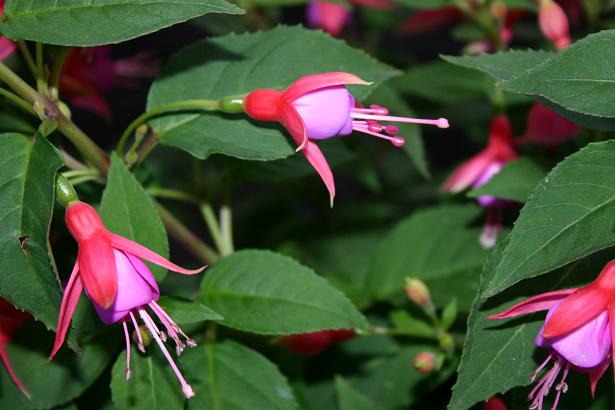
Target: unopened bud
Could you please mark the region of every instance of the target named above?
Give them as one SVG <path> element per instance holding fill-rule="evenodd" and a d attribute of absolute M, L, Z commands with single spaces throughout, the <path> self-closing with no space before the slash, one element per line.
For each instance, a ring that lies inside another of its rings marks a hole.
<path fill-rule="evenodd" d="M 431 306 L 431 300 L 429 291 L 427 287 L 424 282 L 418 279 L 408 278 L 407 277 L 406 282 L 405 289 L 407 296 L 412 302 L 421 307 L 424 308 Z"/>
<path fill-rule="evenodd" d="M 493 396 L 484 403 L 483 409 L 486 410 L 508 410 L 508 408 L 502 399 L 496 396 Z"/>
<path fill-rule="evenodd" d="M 55 192 L 56 198 L 65 208 L 72 203 L 78 201 L 78 197 L 72 185 L 68 180 L 68 179 L 61 174 L 57 174 L 56 179 L 55 188 Z"/>
<path fill-rule="evenodd" d="M 554 45 L 557 50 L 561 50 L 564 49 L 570 45 L 571 41 L 569 34 L 569 25 L 567 16 L 559 4 L 558 4 L 553 0 L 540 0 L 539 16 L 539 25 L 542 32 Z"/>
<path fill-rule="evenodd" d="M 435 354 L 431 352 L 424 351 L 419 353 L 414 357 L 413 362 L 413 366 L 419 373 L 424 374 L 428 374 L 432 372 L 435 366 L 435 360 L 436 362 Z"/>

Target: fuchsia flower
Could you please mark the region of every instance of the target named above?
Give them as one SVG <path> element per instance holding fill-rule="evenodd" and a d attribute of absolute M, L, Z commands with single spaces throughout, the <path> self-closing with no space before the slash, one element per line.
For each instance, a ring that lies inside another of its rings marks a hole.
<path fill-rule="evenodd" d="M 487 147 L 457 168 L 454 172 L 444 183 L 441 189 L 446 192 L 457 193 L 470 187 L 476 189 L 490 180 L 508 162 L 518 158 L 518 155 L 513 147 L 512 131 L 509 119 L 504 115 L 497 115 L 491 122 L 489 133 L 489 139 Z M 481 196 L 477 198 L 479 204 L 487 210 L 486 222 L 480 240 L 483 247 L 490 248 L 494 246 L 502 227 L 501 218 L 502 208 L 511 203 L 491 196 Z"/>
<path fill-rule="evenodd" d="M 111 46 L 88 48 L 74 48 L 70 50 L 65 62 L 60 83 L 60 91 L 73 106 L 81 109 L 90 111 L 106 119 L 110 119 L 111 111 L 103 96 L 116 86 L 121 86 L 131 88 L 138 85 L 139 80 L 153 77 L 159 72 L 159 63 L 154 60 L 149 52 L 143 52 L 124 59 L 116 60 L 111 59 Z"/>
<path fill-rule="evenodd" d="M 306 15 L 307 21 L 310 27 L 320 28 L 333 36 L 339 36 L 346 25 L 350 22 L 352 14 L 352 10 L 339 3 L 325 1 L 315 0 L 308 3 Z M 389 10 L 393 7 L 393 3 L 389 0 L 350 0 L 349 3 L 359 6 L 363 6 L 380 10 Z"/>
<path fill-rule="evenodd" d="M 581 130 L 580 126 L 557 114 L 539 103 L 534 103 L 528 112 L 526 122 L 526 131 L 523 137 L 515 142 L 522 142 L 529 141 L 535 144 L 554 148 L 576 136 Z"/>
<path fill-rule="evenodd" d="M 404 33 L 409 34 L 420 34 L 434 31 L 454 22 L 464 19 L 464 15 L 460 10 L 453 6 L 447 6 L 438 8 L 419 10 L 415 12 L 403 22 L 401 28 Z"/>
<path fill-rule="evenodd" d="M 544 374 L 530 393 L 528 400 L 532 400 L 531 409 L 542 409 L 544 398 L 554 385 L 557 393 L 552 409 L 556 408 L 561 394 L 567 391 L 566 377 L 571 369 L 581 373 L 587 373 L 590 381 L 590 389 L 593 397 L 598 382 L 608 367 L 615 348 L 615 328 L 611 324 L 615 322 L 615 259 L 605 266 L 596 280 L 585 287 L 544 293 L 530 298 L 500 313 L 486 317 L 489 319 L 503 319 L 543 310 L 548 310 L 545 322 L 536 336 L 535 342 L 537 346 L 549 349 L 549 354 L 546 360 L 539 366 L 531 380 L 535 381 L 543 368 L 552 361 L 554 366 Z M 562 377 L 556 385 L 558 373 L 563 370 Z"/>
<path fill-rule="evenodd" d="M 2 61 L 9 57 L 15 51 L 16 47 L 15 43 L 11 41 L 5 37 L 0 37 L 0 61 Z M 0 15 L 2 15 L 4 11 L 5 0 L 0 0 Z"/>
<path fill-rule="evenodd" d="M 349 340 L 355 336 L 354 330 L 348 329 L 343 329 L 339 330 L 328 330 L 306 333 L 289 335 L 282 337 L 280 341 L 283 346 L 293 353 L 304 356 L 310 356 L 319 354 L 328 349 L 331 345 L 344 342 Z"/>
<path fill-rule="evenodd" d="M 370 135 L 390 141 L 395 147 L 402 147 L 405 142 L 403 138 L 395 135 L 398 131 L 398 127 L 381 125 L 379 121 L 392 121 L 435 125 L 441 128 L 447 128 L 449 122 L 445 119 L 429 120 L 389 116 L 386 108 L 374 104 L 369 108 L 358 108 L 354 99 L 345 86 L 347 84 L 366 85 L 370 84 L 351 74 L 342 72 L 335 72 L 301 77 L 284 91 L 265 89 L 253 91 L 245 97 L 245 111 L 252 118 L 263 121 L 276 121 L 281 123 L 290 133 L 302 152 L 321 177 L 329 192 L 332 205 L 335 194 L 334 179 L 326 159 L 314 141 L 350 135 L 354 131 Z"/>
<path fill-rule="evenodd" d="M 557 50 L 562 50 L 569 46 L 571 43 L 569 32 L 569 24 L 567 16 L 560 5 L 553 0 L 539 0 L 539 13 L 538 15 L 540 28 L 545 37 L 549 39 L 554 45 Z"/>
<path fill-rule="evenodd" d="M 6 347 L 11 340 L 14 334 L 23 324 L 27 320 L 29 316 L 28 314 L 17 309 L 4 299 L 0 297 L 0 357 L 10 377 L 16 386 L 22 393 L 25 396 L 30 399 L 29 393 L 18 377 L 13 369 L 6 350 Z"/>
<path fill-rule="evenodd" d="M 94 208 L 77 200 L 69 205 L 66 212 L 66 224 L 79 246 L 78 256 L 66 288 L 61 306 L 54 347 L 49 359 L 53 358 L 63 343 L 83 288 L 104 324 L 122 322 L 126 340 L 126 378 L 130 379 L 130 338 L 128 328 L 129 323 L 133 324 L 139 341 L 138 348 L 144 351 L 136 316 L 140 317 L 159 346 L 176 375 L 187 398 L 195 396 L 191 386 L 187 383 L 168 352 L 164 344 L 167 334 L 176 342 L 176 354 L 180 354 L 186 345 L 192 347 L 197 344 L 186 335 L 172 319 L 156 302 L 159 297 L 159 291 L 156 281 L 148 267 L 142 262 L 141 258 L 178 273 L 187 274 L 197 274 L 205 268 L 194 270 L 183 269 L 147 248 L 121 236 L 113 234 L 106 229 Z M 158 328 L 151 316 L 146 312 L 146 307 L 150 308 L 166 329 L 166 334 Z M 179 339 L 181 335 L 186 339 L 185 343 Z"/>

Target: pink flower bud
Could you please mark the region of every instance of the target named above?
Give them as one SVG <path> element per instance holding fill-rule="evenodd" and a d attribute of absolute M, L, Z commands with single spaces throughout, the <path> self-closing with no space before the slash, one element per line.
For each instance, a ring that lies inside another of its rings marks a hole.
<path fill-rule="evenodd" d="M 484 403 L 483 409 L 486 410 L 508 410 L 508 408 L 502 399 L 496 396 L 493 396 Z"/>
<path fill-rule="evenodd" d="M 432 352 L 428 352 L 424 351 L 419 353 L 414 357 L 413 362 L 413 366 L 419 373 L 424 374 L 428 374 L 432 372 L 435 366 L 435 356 Z"/>
<path fill-rule="evenodd" d="M 561 50 L 564 49 L 570 45 L 571 41 L 569 34 L 569 25 L 567 16 L 561 7 L 553 0 L 540 0 L 539 11 L 539 25 L 542 32 L 554 45 L 557 50 Z"/>
<path fill-rule="evenodd" d="M 408 298 L 414 303 L 419 306 L 424 308 L 430 306 L 431 304 L 430 294 L 428 289 L 424 282 L 418 279 L 408 278 L 406 281 L 405 290 Z"/>
<path fill-rule="evenodd" d="M 307 356 L 316 355 L 326 350 L 330 345 L 334 343 L 334 340 L 330 331 L 322 331 L 284 336 L 281 340 L 281 344 L 286 347 L 289 351 L 298 355 Z"/>

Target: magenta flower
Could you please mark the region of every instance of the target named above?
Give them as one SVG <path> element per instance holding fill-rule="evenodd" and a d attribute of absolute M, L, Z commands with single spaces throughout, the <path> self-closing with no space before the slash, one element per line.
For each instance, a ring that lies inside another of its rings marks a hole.
<path fill-rule="evenodd" d="M 344 28 L 351 21 L 352 12 L 350 8 L 342 4 L 328 1 L 314 0 L 308 3 L 306 14 L 307 23 L 311 27 L 320 28 L 335 37 L 339 36 Z M 383 10 L 389 10 L 393 7 L 393 3 L 389 0 L 350 0 L 349 3 L 359 6 L 363 6 L 374 9 Z"/>
<path fill-rule="evenodd" d="M 556 408 L 562 393 L 567 391 L 566 377 L 571 369 L 581 373 L 588 373 L 592 397 L 599 380 L 607 369 L 615 347 L 613 337 L 615 330 L 611 325 L 615 320 L 615 259 L 605 266 L 596 280 L 585 287 L 544 293 L 528 299 L 500 313 L 486 317 L 489 319 L 509 318 L 542 310 L 548 310 L 545 321 L 534 341 L 537 346 L 549 349 L 548 358 L 539 366 L 531 380 L 535 381 L 550 361 L 554 365 L 542 376 L 529 395 L 528 400 L 532 400 L 531 409 L 542 409 L 544 398 L 555 384 L 556 396 L 552 409 Z M 562 376 L 557 383 L 559 372 L 563 372 Z"/>
<path fill-rule="evenodd" d="M 512 130 L 508 118 L 504 115 L 497 115 L 491 122 L 489 133 L 489 139 L 487 147 L 458 167 L 442 186 L 442 191 L 456 193 L 471 187 L 476 189 L 488 182 L 508 162 L 518 158 L 517 154 L 512 145 Z M 479 196 L 476 201 L 487 211 L 486 222 L 480 240 L 482 246 L 486 248 L 493 247 L 502 228 L 502 208 L 508 206 L 511 202 L 490 196 Z"/>
<path fill-rule="evenodd" d="M 15 51 L 16 47 L 15 43 L 5 37 L 0 37 L 0 61 L 2 61 L 9 57 Z M 0 0 L 0 15 L 2 15 L 4 11 L 5 0 Z"/>
<path fill-rule="evenodd" d="M 516 143 L 528 141 L 538 145 L 542 145 L 552 149 L 576 136 L 581 130 L 580 126 L 559 115 L 546 107 L 538 103 L 534 103 L 528 112 L 526 122 L 526 132 L 521 138 L 515 141 Z"/>
<path fill-rule="evenodd" d="M 17 309 L 4 299 L 0 297 L 0 358 L 10 378 L 23 395 L 29 399 L 30 399 L 29 393 L 15 372 L 12 366 L 5 347 L 10 343 L 14 334 L 23 324 L 27 320 L 29 316 L 28 314 Z"/>
<path fill-rule="evenodd" d="M 183 269 L 147 248 L 121 236 L 113 234 L 106 229 L 96 211 L 90 205 L 77 201 L 68 205 L 66 213 L 66 224 L 79 246 L 78 256 L 66 288 L 61 306 L 54 347 L 49 359 L 52 359 L 62 345 L 83 288 L 102 321 L 106 324 L 121 322 L 124 330 L 126 342 L 126 379 L 130 379 L 130 339 L 128 325 L 133 324 L 138 338 L 138 348 L 144 352 L 144 347 L 137 322 L 137 316 L 141 318 L 160 348 L 177 377 L 187 398 L 193 397 L 194 393 L 191 387 L 186 381 L 171 357 L 164 344 L 167 333 L 176 343 L 176 354 L 180 354 L 186 345 L 192 347 L 196 345 L 195 341 L 189 338 L 164 310 L 156 303 L 160 294 L 156 281 L 148 267 L 142 262 L 141 258 L 173 271 L 184 274 L 196 274 L 204 269 L 191 270 Z M 166 333 L 160 330 L 146 309 L 148 306 L 165 328 Z"/>
<path fill-rule="evenodd" d="M 103 96 L 114 87 L 119 86 L 130 88 L 138 86 L 140 80 L 154 77 L 159 72 L 159 64 L 149 52 L 143 52 L 124 59 L 115 60 L 111 59 L 111 47 L 107 46 L 88 48 L 74 48 L 70 50 L 65 62 L 60 83 L 60 90 L 72 106 L 85 110 L 90 111 L 106 119 L 110 119 L 111 111 Z"/>
<path fill-rule="evenodd" d="M 538 16 L 540 28 L 545 37 L 551 41 L 557 50 L 561 50 L 567 48 L 571 43 L 569 32 L 569 24 L 567 16 L 561 6 L 553 0 L 539 0 L 539 11 Z"/>
<path fill-rule="evenodd" d="M 253 91 L 245 99 L 245 112 L 256 120 L 281 122 L 290 133 L 302 152 L 321 177 L 330 193 L 331 205 L 335 196 L 335 186 L 332 173 L 324 156 L 314 141 L 337 137 L 347 136 L 355 131 L 387 140 L 397 147 L 403 146 L 405 142 L 403 138 L 397 135 L 398 127 L 381 125 L 381 121 L 391 121 L 435 125 L 441 128 L 448 128 L 448 121 L 443 118 L 432 120 L 388 116 L 389 112 L 385 107 L 373 105 L 368 108 L 359 108 L 345 85 L 350 84 L 368 85 L 370 84 L 351 74 L 342 72 L 334 72 L 307 76 L 300 78 L 284 91 L 265 89 Z"/>

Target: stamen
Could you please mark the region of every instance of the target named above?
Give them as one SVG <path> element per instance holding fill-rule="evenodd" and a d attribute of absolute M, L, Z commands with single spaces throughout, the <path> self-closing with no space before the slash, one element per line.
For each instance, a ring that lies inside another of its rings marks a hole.
<path fill-rule="evenodd" d="M 540 380 L 532 390 L 528 396 L 528 400 L 533 400 L 530 409 L 533 410 L 537 409 L 542 410 L 542 407 L 544 399 L 549 393 L 551 388 L 555 382 L 561 369 L 564 368 L 564 372 L 560 383 L 556 386 L 557 394 L 552 410 L 555 410 L 559 400 L 560 394 L 568 389 L 565 381 L 571 365 L 566 360 L 559 356 L 555 356 L 555 362 L 553 366 Z M 541 370 L 553 356 L 552 352 L 544 363 L 538 368 L 536 373 Z M 534 375 L 531 379 L 535 379 Z"/>
<path fill-rule="evenodd" d="M 125 377 L 128 381 L 131 377 L 130 362 L 131 354 L 130 337 L 126 321 L 122 321 L 122 325 L 124 330 L 126 345 L 126 360 Z"/>
<path fill-rule="evenodd" d="M 171 317 L 163 308 L 154 301 L 150 302 L 150 306 L 159 316 L 163 316 L 168 321 L 172 328 L 186 339 L 186 344 L 191 347 L 196 347 L 197 343 L 186 334 L 181 328 Z"/>
<path fill-rule="evenodd" d="M 405 143 L 404 137 L 394 136 L 394 137 L 386 135 L 371 131 L 368 127 L 360 126 L 353 127 L 353 130 L 375 136 L 379 138 L 387 140 L 391 142 L 394 146 L 399 147 L 403 146 Z"/>
<path fill-rule="evenodd" d="M 551 359 L 553 355 L 553 353 L 549 353 L 549 354 L 545 360 L 536 370 L 533 375 L 530 379 L 530 382 L 535 382 L 539 373 L 547 364 Z"/>
<path fill-rule="evenodd" d="M 145 353 L 145 347 L 143 342 L 142 337 L 138 324 L 134 315 L 131 310 L 129 314 L 133 324 L 137 338 L 138 342 L 137 345 L 139 350 L 143 353 Z"/>
<path fill-rule="evenodd" d="M 156 341 L 164 355 L 175 374 L 181 384 L 182 390 L 187 399 L 189 399 L 195 396 L 195 394 L 192 388 L 186 381 L 170 355 L 161 339 L 158 335 L 159 331 L 155 324 L 151 318 L 145 310 L 141 308 L 138 311 L 141 317 L 148 328 L 151 331 L 152 335 Z"/>
<path fill-rule="evenodd" d="M 448 120 L 441 118 L 433 120 L 429 119 L 421 119 L 405 117 L 399 117 L 383 115 L 374 115 L 361 113 L 356 111 L 356 109 L 351 109 L 351 117 L 354 118 L 371 120 L 384 121 L 396 122 L 413 123 L 419 124 L 432 125 L 436 126 L 440 128 L 448 128 L 449 126 Z"/>
<path fill-rule="evenodd" d="M 553 405 L 551 410 L 555 410 L 557 407 L 560 397 L 562 393 L 566 393 L 568 389 L 568 385 L 565 382 L 567 376 L 570 368 L 571 367 L 570 363 L 567 363 L 565 367 L 564 372 L 561 379 L 559 384 L 556 387 L 557 394 Z"/>

